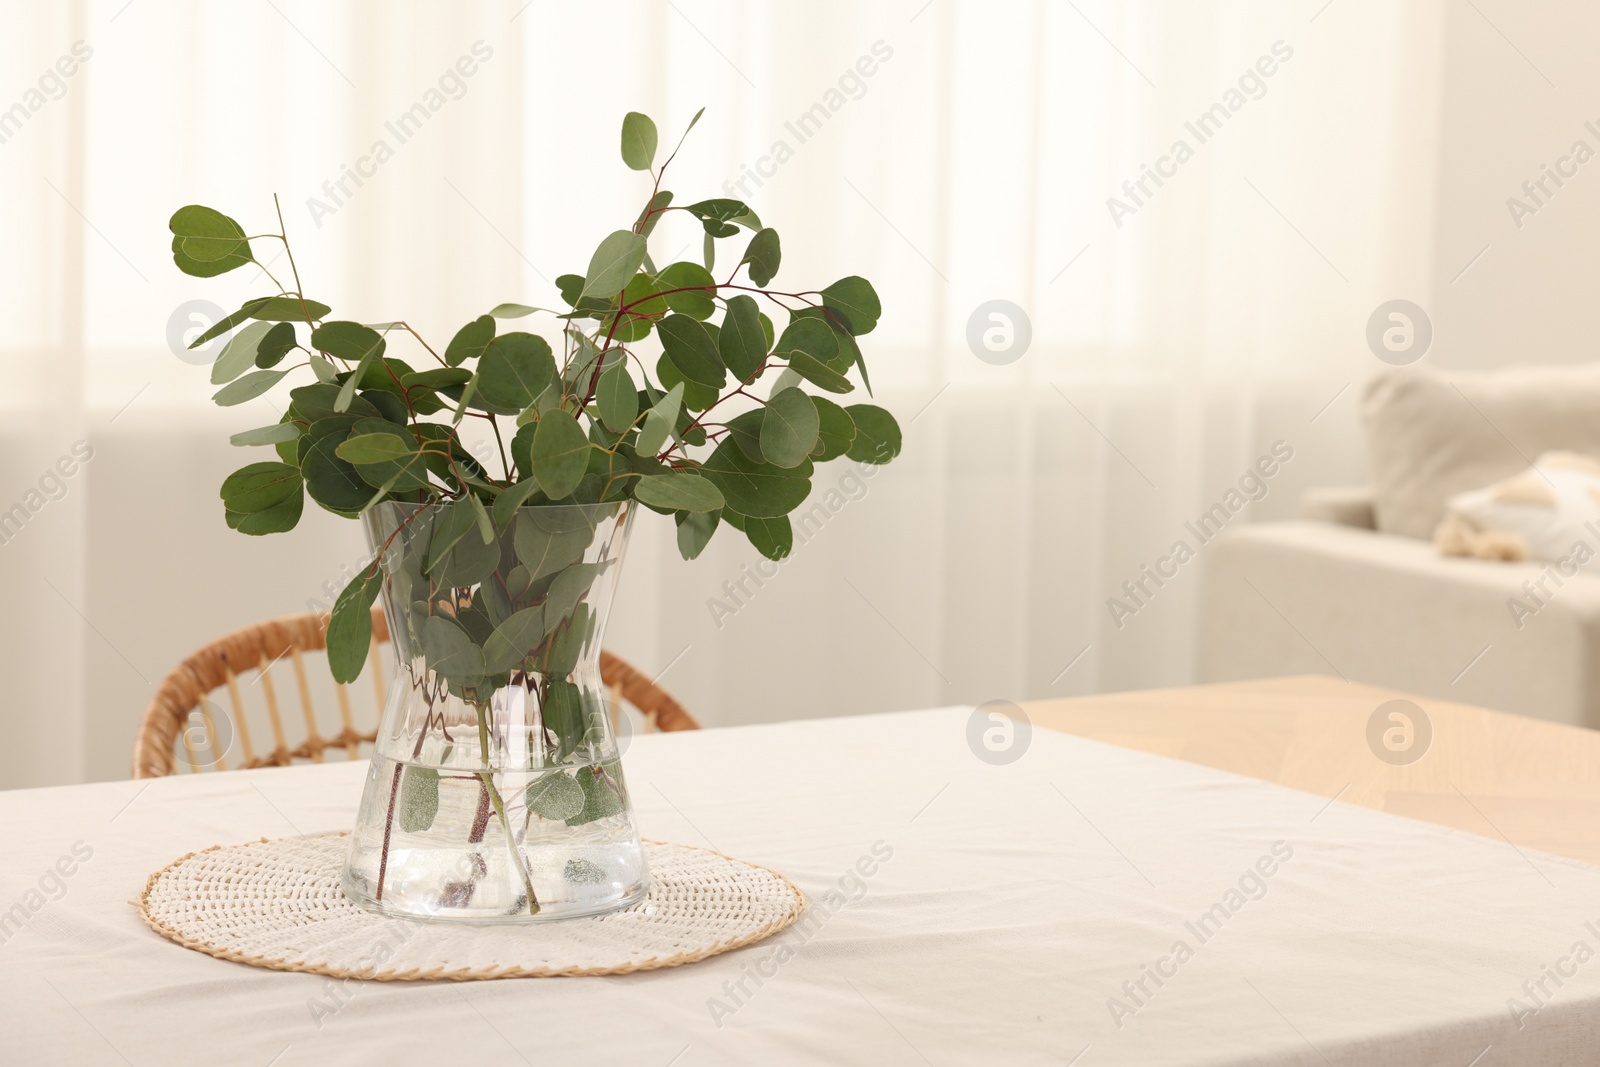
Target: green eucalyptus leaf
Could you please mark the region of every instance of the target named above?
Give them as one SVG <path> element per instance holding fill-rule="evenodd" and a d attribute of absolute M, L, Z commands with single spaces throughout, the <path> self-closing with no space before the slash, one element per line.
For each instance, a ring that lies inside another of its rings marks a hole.
<path fill-rule="evenodd" d="M 360 674 L 368 656 L 372 633 L 370 609 L 377 597 L 381 584 L 381 571 L 375 562 L 366 567 L 344 588 L 333 607 L 326 636 L 327 659 L 335 681 L 345 685 L 353 682 Z"/>
<path fill-rule="evenodd" d="M 234 380 L 256 365 L 258 345 L 275 326 L 261 322 L 251 322 L 238 330 L 226 343 L 221 354 L 212 366 L 210 378 L 212 385 L 224 385 Z"/>
<path fill-rule="evenodd" d="M 186 239 L 175 235 L 171 243 L 171 249 L 175 265 L 186 275 L 204 278 L 214 277 L 254 262 L 246 247 L 214 261 L 197 261 L 182 250 Z"/>
<path fill-rule="evenodd" d="M 901 430 L 891 413 L 878 406 L 866 404 L 858 404 L 844 408 L 856 428 L 856 436 L 847 454 L 852 460 L 872 464 L 886 464 L 900 454 L 902 443 Z"/>
<path fill-rule="evenodd" d="M 386 344 L 385 338 L 376 331 L 362 324 L 345 320 L 327 322 L 313 330 L 311 337 L 312 346 L 327 355 L 348 363 L 369 365 L 374 356 L 381 356 Z"/>
<path fill-rule="evenodd" d="M 701 221 L 708 237 L 729 237 L 737 232 L 737 224 L 746 224 L 755 218 L 754 212 L 741 201 L 728 198 L 717 198 L 688 205 L 685 209 Z M 758 219 L 755 228 L 759 229 Z M 708 263 L 707 270 L 712 269 Z"/>
<path fill-rule="evenodd" d="M 487 402 L 499 408 L 520 411 L 530 405 L 556 377 L 556 365 L 550 345 L 540 336 L 514 331 L 494 338 L 482 355 L 477 376 L 477 392 Z"/>
<path fill-rule="evenodd" d="M 230 331 L 251 318 L 252 311 L 268 302 L 272 298 L 258 298 L 246 302 L 238 310 L 223 317 L 191 341 L 187 347 L 192 350 L 221 335 Z"/>
<path fill-rule="evenodd" d="M 681 384 L 684 389 L 682 405 L 684 412 L 692 412 L 703 411 L 717 402 L 720 396 L 718 387 L 698 383 L 687 380 L 668 356 L 663 352 L 657 363 L 656 372 L 662 386 L 668 390 Z M 679 432 L 689 420 L 684 415 L 679 415 Z"/>
<path fill-rule="evenodd" d="M 422 644 L 428 668 L 457 685 L 468 686 L 475 684 L 486 675 L 484 653 L 459 624 L 441 615 L 429 615 L 422 621 Z"/>
<path fill-rule="evenodd" d="M 804 501 L 810 490 L 810 478 L 814 468 L 808 459 L 793 468 L 783 468 L 772 464 L 752 462 L 732 438 L 724 438 L 699 471 L 715 484 L 727 502 L 728 508 L 746 517 L 774 518 L 786 515 Z"/>
<path fill-rule="evenodd" d="M 675 427 L 684 397 L 684 384 L 673 385 L 651 408 L 635 443 L 635 449 L 641 455 L 652 455 L 661 451 L 668 437 Z"/>
<path fill-rule="evenodd" d="M 851 366 L 861 362 L 861 353 L 855 338 L 849 333 L 842 322 L 824 307 L 807 307 L 791 311 L 791 322 L 803 318 L 813 318 L 828 325 L 832 331 L 838 346 L 835 356 L 829 360 L 824 360 L 828 366 L 842 374 L 847 373 Z M 863 378 L 865 381 L 865 372 L 863 364 Z"/>
<path fill-rule="evenodd" d="M 260 320 L 278 322 L 295 322 L 322 321 L 331 310 L 328 306 L 319 302 L 293 295 L 269 297 L 253 306 L 249 317 Z"/>
<path fill-rule="evenodd" d="M 749 264 L 749 274 L 752 281 L 759 286 L 766 286 L 778 272 L 781 256 L 779 236 L 776 230 L 769 228 L 759 229 L 752 238 L 741 262 Z"/>
<path fill-rule="evenodd" d="M 579 297 L 580 301 L 587 297 L 611 298 L 623 289 L 642 265 L 646 251 L 646 238 L 627 230 L 618 230 L 607 236 L 597 248 L 591 259 Z"/>
<path fill-rule="evenodd" d="M 726 423 L 731 438 L 736 441 L 747 458 L 757 463 L 765 463 L 766 459 L 761 447 L 761 434 L 766 415 L 766 407 L 761 407 L 740 414 Z"/>
<path fill-rule="evenodd" d="M 525 804 L 527 808 L 543 818 L 558 821 L 567 820 L 579 815 L 584 808 L 586 799 L 583 789 L 573 777 L 558 770 L 551 772 L 529 784 L 525 792 Z"/>
<path fill-rule="evenodd" d="M 716 306 L 713 296 L 716 284 L 708 269 L 692 262 L 680 261 L 666 266 L 656 277 L 658 289 L 667 294 L 663 299 L 671 310 L 682 313 L 699 320 L 707 320 L 715 312 Z"/>
<path fill-rule="evenodd" d="M 528 477 L 507 489 L 496 498 L 492 508 L 492 517 L 496 528 L 502 531 L 508 528 L 517 511 L 538 489 L 537 479 Z"/>
<path fill-rule="evenodd" d="M 670 191 L 662 190 L 653 195 L 648 205 L 641 213 L 640 219 L 636 224 L 636 229 L 644 236 L 648 238 L 665 213 L 664 209 L 672 202 L 674 194 Z"/>
<path fill-rule="evenodd" d="M 305 478 L 307 491 L 314 501 L 328 510 L 344 515 L 356 515 L 366 506 L 372 495 L 372 487 L 358 472 L 354 466 L 337 456 L 334 452 L 343 439 L 342 434 L 334 433 L 312 441 L 305 453 L 301 468 Z"/>
<path fill-rule="evenodd" d="M 638 414 L 638 393 L 624 359 L 619 361 L 601 374 L 597 387 L 596 398 L 601 419 L 606 428 L 615 433 L 622 433 L 632 425 Z"/>
<path fill-rule="evenodd" d="M 677 529 L 677 543 L 682 559 L 693 560 L 704 550 L 719 524 L 720 511 L 694 513 L 684 512 L 676 515 Z"/>
<path fill-rule="evenodd" d="M 230 437 L 230 443 L 236 446 L 253 446 L 275 444 L 292 441 L 298 438 L 302 432 L 301 426 L 293 422 L 282 422 L 237 433 Z"/>
<path fill-rule="evenodd" d="M 657 148 L 657 128 L 649 117 L 637 112 L 628 112 L 624 118 L 621 131 L 621 154 L 626 166 L 637 171 L 647 171 L 651 168 Z"/>
<path fill-rule="evenodd" d="M 418 448 L 414 441 L 401 435 L 380 431 L 349 437 L 335 449 L 337 457 L 355 465 L 371 464 L 408 459 L 418 454 Z"/>
<path fill-rule="evenodd" d="M 702 255 L 703 265 L 708 272 L 714 269 L 715 261 L 715 239 L 713 234 L 706 232 L 703 238 Z"/>
<path fill-rule="evenodd" d="M 751 296 L 740 294 L 730 299 L 718 338 L 718 347 L 722 361 L 741 383 L 748 383 L 754 379 L 767 355 L 768 343 L 761 325 L 758 305 Z"/>
<path fill-rule="evenodd" d="M 668 299 L 658 295 L 665 286 L 645 272 L 635 275 L 624 289 L 621 304 L 629 308 L 627 315 L 632 317 L 632 324 L 639 328 L 633 336 L 623 337 L 620 333 L 616 336 L 624 340 L 635 340 L 647 335 L 653 322 L 667 313 L 670 305 Z"/>
<path fill-rule="evenodd" d="M 797 388 L 789 388 L 778 393 L 769 400 L 765 408 L 760 433 L 761 451 L 766 462 L 785 468 L 796 467 L 807 460 L 817 440 L 819 427 L 819 416 L 811 397 Z"/>
<path fill-rule="evenodd" d="M 486 314 L 461 327 L 456 333 L 447 347 L 443 359 L 450 368 L 458 367 L 468 360 L 480 357 L 496 335 L 495 315 Z M 496 311 L 507 306 L 502 304 Z M 531 307 L 526 313 L 531 313 Z"/>
<path fill-rule="evenodd" d="M 481 540 L 487 545 L 493 544 L 495 540 L 495 532 L 494 525 L 486 508 L 479 496 L 475 494 L 468 494 L 468 500 L 474 515 Z"/>
<path fill-rule="evenodd" d="M 286 370 L 253 370 L 228 384 L 214 394 L 212 399 L 219 406 L 234 406 L 244 403 L 265 393 L 288 373 Z"/>
<path fill-rule="evenodd" d="M 687 381 L 720 389 L 726 381 L 726 374 L 716 342 L 701 322 L 681 313 L 666 316 L 656 327 L 666 355 Z"/>
<path fill-rule="evenodd" d="M 487 313 L 494 318 L 517 318 L 524 317 L 540 311 L 549 311 L 557 313 L 551 310 L 512 302 L 506 302 L 498 305 Z"/>
<path fill-rule="evenodd" d="M 545 414 L 539 421 L 533 436 L 531 450 L 532 473 L 540 487 L 551 500 L 559 500 L 568 496 L 575 490 L 586 472 L 589 450 L 593 447 L 574 417 L 559 409 Z"/>
<path fill-rule="evenodd" d="M 463 367 L 440 367 L 402 375 L 401 386 L 408 388 L 421 387 L 431 389 L 438 389 L 456 386 L 463 386 L 473 377 L 472 372 Z"/>
<path fill-rule="evenodd" d="M 634 487 L 634 495 L 640 502 L 666 511 L 713 512 L 723 507 L 724 501 L 720 491 L 707 479 L 693 473 L 683 472 L 641 477 Z"/>
<path fill-rule="evenodd" d="M 257 347 L 255 355 L 255 366 L 264 369 L 275 367 L 297 344 L 297 337 L 294 324 L 285 322 L 271 325 Z"/>
<path fill-rule="evenodd" d="M 545 675 L 555 678 L 565 678 L 573 672 L 582 657 L 583 648 L 593 634 L 594 616 L 588 604 L 579 604 L 573 611 L 570 621 L 557 627 L 547 642 L 543 666 Z M 574 744 L 581 733 L 581 725 L 577 731 L 569 736 Z M 547 604 L 546 612 L 548 625 L 549 608 Z"/>
<path fill-rule="evenodd" d="M 544 625 L 547 633 L 553 632 L 564 619 L 574 614 L 580 602 L 603 572 L 609 567 L 612 561 L 603 560 L 592 563 L 577 563 L 570 565 L 559 572 L 551 583 L 544 602 Z"/>
<path fill-rule="evenodd" d="M 570 515 L 567 508 L 526 508 L 518 513 L 513 541 L 516 557 L 527 570 L 530 583 L 562 570 L 579 561 L 593 540 L 594 530 L 589 524 L 587 515 Z"/>
<path fill-rule="evenodd" d="M 839 394 L 853 391 L 854 385 L 844 376 L 816 358 L 803 352 L 793 352 L 788 355 L 788 369 L 808 381 L 827 391 Z"/>
<path fill-rule="evenodd" d="M 263 510 L 248 513 L 225 510 L 225 519 L 230 528 L 242 533 L 255 536 L 284 532 L 294 528 L 302 516 L 304 505 L 304 493 L 298 489 L 284 500 Z"/>
<path fill-rule="evenodd" d="M 548 685 L 545 701 L 540 711 L 544 727 L 555 734 L 559 740 L 558 754 L 563 759 L 576 748 L 584 732 L 583 696 L 577 685 L 567 680 L 552 680 Z M 571 671 L 551 668 L 547 666 L 547 673 L 554 679 L 559 679 Z M 556 666 L 566 666 L 566 656 L 562 652 Z M 575 814 L 567 816 L 570 825 L 579 817 Z M 581 786 L 578 795 L 583 796 Z M 551 653 L 557 653 L 552 646 Z"/>
<path fill-rule="evenodd" d="M 513 613 L 497 626 L 484 644 L 484 655 L 488 674 L 496 674 L 516 667 L 541 644 L 545 632 L 542 606 L 532 606 Z"/>
<path fill-rule="evenodd" d="M 814 317 L 793 318 L 778 339 L 773 352 L 774 357 L 790 361 L 796 354 L 809 356 L 816 362 L 826 364 L 837 356 L 839 344 L 835 334 L 828 324 Z"/>
<path fill-rule="evenodd" d="M 880 300 L 870 282 L 858 276 L 849 276 L 838 281 L 821 290 L 825 307 L 844 320 L 844 324 L 850 333 L 857 336 L 872 332 L 881 314 Z"/>
<path fill-rule="evenodd" d="M 296 467 L 280 462 L 261 462 L 248 465 L 229 475 L 221 486 L 220 495 L 227 510 L 244 513 L 258 512 L 277 504 L 300 491 L 302 480 L 300 471 Z"/>
<path fill-rule="evenodd" d="M 596 767 L 582 767 L 577 772 L 576 779 L 584 794 L 585 802 L 582 812 L 566 821 L 569 826 L 581 825 L 617 815 L 623 810 L 623 803 L 618 792 L 605 777 L 598 773 Z"/>
<path fill-rule="evenodd" d="M 252 258 L 245 232 L 234 219 L 213 209 L 198 205 L 188 205 L 175 212 L 169 222 L 169 227 L 184 254 L 193 261 L 208 264 L 223 260 L 229 257 Z"/>
<path fill-rule="evenodd" d="M 433 768 L 416 765 L 404 765 L 403 770 L 396 768 L 401 775 L 398 802 L 397 821 L 401 830 L 410 833 L 420 833 L 429 829 L 436 818 L 439 806 L 439 772 Z"/>
<path fill-rule="evenodd" d="M 423 574 L 434 574 L 448 557 L 451 550 L 475 524 L 475 517 L 470 508 L 459 503 L 436 506 L 432 522 L 432 527 L 423 564 Z"/>
<path fill-rule="evenodd" d="M 818 440 L 810 455 L 815 462 L 824 462 L 848 454 L 856 436 L 856 428 L 848 412 L 842 407 L 824 397 L 812 395 L 811 399 L 819 417 Z"/>
<path fill-rule="evenodd" d="M 338 412 L 333 408 L 341 388 L 337 384 L 321 382 L 291 389 L 289 395 L 291 400 L 290 415 L 310 423 L 315 423 L 342 414 L 360 417 L 379 417 L 382 413 L 367 400 L 359 396 L 354 399 L 345 413 Z"/>
<path fill-rule="evenodd" d="M 786 558 L 793 551 L 793 531 L 790 519 L 786 515 L 773 518 L 745 517 L 743 521 L 744 532 L 751 543 L 764 557 L 776 561 Z"/>

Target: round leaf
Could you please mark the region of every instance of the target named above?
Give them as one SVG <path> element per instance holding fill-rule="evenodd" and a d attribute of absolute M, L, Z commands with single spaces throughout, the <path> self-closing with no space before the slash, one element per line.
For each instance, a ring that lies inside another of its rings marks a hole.
<path fill-rule="evenodd" d="M 336 456 L 335 450 L 344 437 L 339 433 L 332 433 L 311 443 L 306 452 L 301 469 L 305 478 L 307 492 L 318 504 L 335 513 L 351 515 L 358 514 L 372 497 L 373 489 L 359 474 L 352 465 Z"/>
<path fill-rule="evenodd" d="M 687 381 L 720 389 L 727 379 L 717 344 L 701 322 L 682 314 L 667 315 L 658 325 L 656 329 L 667 357 Z"/>
<path fill-rule="evenodd" d="M 646 254 L 646 238 L 627 230 L 618 230 L 607 236 L 597 248 L 591 259 L 579 296 L 579 302 L 587 297 L 597 297 L 608 300 L 622 290 L 642 265 Z"/>
<path fill-rule="evenodd" d="M 901 430 L 893 416 L 883 408 L 867 404 L 858 404 L 844 408 L 856 427 L 856 436 L 847 454 L 852 460 L 872 464 L 887 464 L 900 453 L 902 444 Z"/>
<path fill-rule="evenodd" d="M 570 495 L 577 487 L 587 469 L 589 448 L 593 447 L 574 417 L 561 410 L 550 410 L 540 419 L 533 437 L 531 451 L 532 472 L 540 487 L 551 500 L 560 500 Z"/>
<path fill-rule="evenodd" d="M 527 407 L 556 378 L 556 366 L 551 348 L 543 338 L 523 332 L 513 332 L 494 338 L 485 350 L 479 364 L 477 391 L 484 400 L 497 407 L 518 411 Z"/>
<path fill-rule="evenodd" d="M 712 297 L 716 287 L 715 281 L 707 269 L 692 262 L 680 261 L 671 264 L 661 270 L 656 279 L 658 289 L 668 294 L 663 298 L 670 309 L 700 320 L 709 319 L 717 307 Z"/>
<path fill-rule="evenodd" d="M 874 329 L 881 314 L 881 306 L 877 295 L 870 282 L 858 276 L 848 276 L 821 290 L 825 307 L 843 319 L 850 333 L 858 336 L 870 332 Z"/>
<path fill-rule="evenodd" d="M 646 171 L 651 168 L 656 151 L 658 134 L 655 124 L 649 117 L 637 112 L 628 112 L 624 118 L 621 131 L 621 154 L 626 166 L 637 171 Z"/>
<path fill-rule="evenodd" d="M 440 615 L 429 615 L 422 622 L 422 644 L 428 667 L 457 685 L 473 685 L 486 674 L 483 652 L 458 624 Z"/>
<path fill-rule="evenodd" d="M 301 471 L 290 465 L 278 462 L 263 462 L 248 465 L 228 476 L 221 486 L 220 494 L 226 508 L 231 511 L 246 513 L 262 511 L 279 503 L 301 490 Z"/>
<path fill-rule="evenodd" d="M 483 646 L 487 672 L 492 674 L 511 669 L 519 664 L 538 647 L 544 637 L 543 606 L 533 606 L 514 613 L 497 626 Z"/>
<path fill-rule="evenodd" d="M 819 416 L 811 398 L 800 389 L 791 387 L 780 391 L 770 399 L 764 410 L 760 433 L 761 451 L 765 461 L 786 468 L 793 468 L 806 461 L 818 438 Z"/>
<path fill-rule="evenodd" d="M 265 369 L 276 366 L 298 343 L 294 324 L 285 322 L 272 325 L 256 348 L 255 365 L 260 368 Z"/>
<path fill-rule="evenodd" d="M 559 771 L 553 771 L 528 785 L 525 794 L 525 803 L 527 808 L 544 818 L 554 820 L 567 820 L 579 815 L 585 807 L 585 794 L 583 789 L 573 777 Z"/>
<path fill-rule="evenodd" d="M 819 417 L 818 438 L 811 455 L 814 462 L 824 462 L 847 454 L 856 436 L 856 428 L 848 412 L 842 407 L 824 397 L 815 396 L 811 398 Z"/>
<path fill-rule="evenodd" d="M 459 329 L 445 350 L 444 359 L 448 367 L 458 367 L 467 360 L 482 356 L 486 348 L 494 338 L 496 331 L 495 320 L 492 315 L 483 315 Z"/>
<path fill-rule="evenodd" d="M 766 558 L 777 561 L 787 557 L 793 550 L 793 531 L 790 519 L 786 515 L 774 518 L 745 517 L 743 524 L 745 534 L 752 544 Z"/>
<path fill-rule="evenodd" d="M 170 219 L 169 228 L 181 244 L 181 251 L 192 261 L 209 264 L 234 256 L 250 259 L 251 255 L 244 231 L 235 220 L 213 209 L 198 205 L 189 205 L 178 209 Z"/>
<path fill-rule="evenodd" d="M 719 489 L 731 510 L 745 516 L 771 518 L 787 515 L 809 495 L 812 465 L 808 460 L 791 469 L 751 461 L 731 438 L 725 438 L 701 468 L 700 473 Z"/>

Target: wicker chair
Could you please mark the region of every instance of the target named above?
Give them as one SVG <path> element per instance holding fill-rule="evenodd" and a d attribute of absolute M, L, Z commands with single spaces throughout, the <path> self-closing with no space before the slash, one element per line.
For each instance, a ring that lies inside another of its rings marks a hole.
<path fill-rule="evenodd" d="M 382 610 L 373 609 L 373 638 L 367 666 L 375 700 L 370 729 L 359 729 L 348 687 L 327 681 L 314 684 L 305 664 L 305 654 L 324 651 L 327 615 L 311 613 L 267 621 L 229 634 L 192 654 L 161 683 L 143 717 L 133 752 L 133 777 L 150 778 L 174 774 L 181 763 L 190 772 L 287 765 L 295 761 L 323 762 L 329 753 L 349 759 L 362 758 L 375 737 L 378 717 L 388 694 L 384 667 L 392 661 L 384 648 L 390 637 Z M 613 722 L 619 723 L 624 701 L 643 719 L 646 732 L 698 729 L 700 724 L 676 700 L 620 657 L 601 651 L 601 675 L 611 694 Z M 287 657 L 292 667 L 306 736 L 291 747 L 271 668 Z M 332 688 L 340 727 L 329 738 L 320 733 L 312 689 Z M 250 718 L 265 719 L 271 731 L 271 748 L 260 756 L 250 730 Z M 231 713 L 208 699 L 225 686 Z M 260 685 L 260 701 L 245 692 Z M 264 715 L 251 713 L 257 704 L 264 705 Z M 241 686 L 241 677 L 255 673 Z"/>

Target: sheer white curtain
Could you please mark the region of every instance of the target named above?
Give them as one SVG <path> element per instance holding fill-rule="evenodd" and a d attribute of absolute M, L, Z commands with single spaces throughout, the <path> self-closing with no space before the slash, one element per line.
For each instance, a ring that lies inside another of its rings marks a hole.
<path fill-rule="evenodd" d="M 305 288 L 344 316 L 374 321 L 403 317 L 436 339 L 503 299 L 550 306 L 557 274 L 581 269 L 598 237 L 632 218 L 648 187 L 615 157 L 621 114 L 652 113 L 670 144 L 699 106 L 707 109 L 665 182 L 682 196 L 742 195 L 784 237 L 782 281 L 818 285 L 855 272 L 876 282 L 886 313 L 865 346 L 878 397 L 906 426 L 905 454 L 889 468 L 819 470 L 812 534 L 774 577 L 731 530 L 693 564 L 677 562 L 669 522 L 639 529 L 608 640 L 715 725 L 1185 681 L 1198 626 L 1199 564 L 1187 564 L 1119 626 L 1105 602 L 1152 564 L 1280 438 L 1295 450 L 1245 516 L 1286 513 L 1303 486 L 1361 477 L 1350 384 L 1368 369 L 1360 331 L 1370 307 L 1427 281 L 1440 12 L 1433 6 L 1364 2 L 1141 4 L 1028 2 L 483 4 L 105 2 L 7 8 L 0 21 L 11 125 L 0 115 L 0 177 L 9 207 L 0 507 L 24 506 L 0 553 L 9 598 L 0 661 L 10 682 L 0 783 L 18 785 L 124 774 L 134 726 L 153 686 L 184 653 L 227 629 L 318 601 L 362 555 L 356 526 L 317 512 L 291 535 L 251 540 L 226 531 L 215 489 L 245 458 L 224 436 L 276 418 L 269 399 L 221 412 L 208 406 L 205 373 L 169 348 L 168 335 L 207 315 L 271 288 L 250 269 L 207 282 L 180 276 L 166 253 L 166 217 L 192 201 L 234 213 L 252 233 L 275 229 L 271 195 L 279 194 Z M 968 345 L 969 318 L 992 299 L 1019 305 L 1032 329 L 1025 355 L 1001 366 Z M 656 262 L 699 253 L 696 233 L 673 220 L 652 239 Z M 1219 104 L 1205 143 L 1186 128 Z M 93 458 L 56 467 L 80 440 Z M 1184 139 L 1193 158 L 1163 162 Z"/>

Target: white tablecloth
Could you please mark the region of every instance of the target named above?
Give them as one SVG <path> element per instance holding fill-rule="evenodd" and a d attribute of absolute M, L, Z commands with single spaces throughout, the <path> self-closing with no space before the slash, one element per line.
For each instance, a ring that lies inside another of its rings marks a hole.
<path fill-rule="evenodd" d="M 1479 1067 L 1600 1063 L 1600 876 L 1597 868 L 1202 768 L 1039 730 L 1018 763 L 991 767 L 968 750 L 966 710 L 954 709 L 635 738 L 624 762 L 645 835 L 700 844 L 782 870 L 809 894 L 813 917 L 776 940 L 680 969 L 619 977 L 454 984 L 361 984 L 247 968 L 184 950 L 149 932 L 129 904 L 150 872 L 183 853 L 214 844 L 343 827 L 353 818 L 364 763 L 0 793 L 4 909 L 16 904 L 0 934 L 0 1062 L 35 1064 L 563 1064 L 843 1064 L 1326 1065 Z"/>

